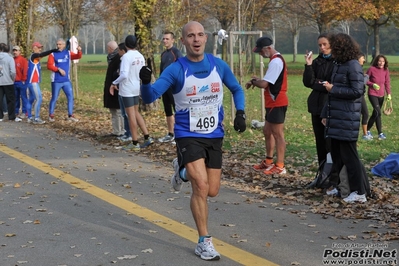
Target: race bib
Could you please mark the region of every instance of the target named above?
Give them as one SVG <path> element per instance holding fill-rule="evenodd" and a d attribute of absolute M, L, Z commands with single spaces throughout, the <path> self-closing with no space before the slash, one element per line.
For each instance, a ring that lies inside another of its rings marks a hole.
<path fill-rule="evenodd" d="M 217 128 L 218 122 L 218 104 L 213 105 L 201 106 L 190 107 L 189 111 L 190 121 L 190 131 L 199 133 L 206 134 L 213 132 Z"/>

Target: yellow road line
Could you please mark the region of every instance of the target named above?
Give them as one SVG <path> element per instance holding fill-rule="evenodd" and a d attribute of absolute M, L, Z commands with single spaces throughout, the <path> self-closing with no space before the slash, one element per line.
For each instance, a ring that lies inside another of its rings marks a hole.
<path fill-rule="evenodd" d="M 131 214 L 135 215 L 171 232 L 181 237 L 196 243 L 198 238 L 196 229 L 191 228 L 167 217 L 159 214 L 132 202 L 117 196 L 107 191 L 75 177 L 62 171 L 58 170 L 47 164 L 9 148 L 4 145 L 0 144 L 0 151 L 35 168 L 44 172 L 60 180 L 86 192 L 108 203 L 126 211 Z M 249 265 L 254 266 L 258 265 L 267 266 L 277 266 L 277 264 L 231 245 L 216 238 L 213 238 L 213 242 L 217 246 L 217 250 L 224 256 L 244 265 Z"/>

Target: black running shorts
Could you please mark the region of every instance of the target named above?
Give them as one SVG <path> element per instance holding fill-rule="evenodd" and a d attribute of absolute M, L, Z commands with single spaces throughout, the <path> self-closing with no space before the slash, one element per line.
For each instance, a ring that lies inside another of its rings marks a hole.
<path fill-rule="evenodd" d="M 178 157 L 179 165 L 184 165 L 202 158 L 206 159 L 205 160 L 205 164 L 207 168 L 221 169 L 222 165 L 222 150 L 223 138 L 210 138 L 212 139 L 204 138 L 175 138 Z"/>
<path fill-rule="evenodd" d="M 282 106 L 284 107 L 277 107 L 269 108 L 265 108 L 266 110 L 265 121 L 275 124 L 283 124 L 285 120 L 287 108 L 287 106 Z"/>

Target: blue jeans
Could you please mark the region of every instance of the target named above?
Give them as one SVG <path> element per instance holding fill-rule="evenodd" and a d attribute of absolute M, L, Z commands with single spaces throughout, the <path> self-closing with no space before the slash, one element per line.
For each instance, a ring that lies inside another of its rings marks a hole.
<path fill-rule="evenodd" d="M 29 98 L 27 106 L 28 117 L 31 118 L 32 118 L 32 106 L 34 102 L 34 107 L 33 107 L 35 115 L 35 118 L 40 118 L 40 111 L 42 100 L 42 95 L 39 83 L 30 83 L 29 85 L 28 83 L 29 93 Z"/>
<path fill-rule="evenodd" d="M 15 107 L 15 113 L 18 117 L 21 101 L 22 99 L 22 113 L 25 114 L 26 114 L 27 110 L 26 106 L 27 106 L 28 99 L 27 98 L 27 85 L 19 81 L 14 83 L 15 93 L 15 100 L 16 98 Z"/>
<path fill-rule="evenodd" d="M 121 114 L 124 120 L 125 136 L 127 137 L 131 137 L 131 130 L 130 132 L 128 117 L 126 113 L 125 108 L 122 97 L 120 96 L 118 96 L 119 103 L 121 111 Z"/>

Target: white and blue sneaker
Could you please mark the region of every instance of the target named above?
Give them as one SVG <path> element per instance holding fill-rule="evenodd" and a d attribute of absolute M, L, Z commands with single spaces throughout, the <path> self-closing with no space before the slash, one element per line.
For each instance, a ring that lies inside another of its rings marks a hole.
<path fill-rule="evenodd" d="M 210 237 L 206 238 L 205 238 L 203 242 L 198 243 L 195 249 L 195 254 L 201 258 L 201 259 L 209 261 L 214 260 L 219 260 L 221 256 L 220 255 L 215 249 L 213 244 L 212 242 L 212 238 Z"/>
<path fill-rule="evenodd" d="M 181 190 L 183 185 L 183 181 L 180 176 L 180 172 L 178 160 L 179 159 L 175 158 L 172 163 L 175 173 L 172 175 L 171 180 L 171 184 L 175 191 L 179 191 Z"/>
<path fill-rule="evenodd" d="M 132 138 L 133 137 L 124 135 L 120 137 L 117 137 L 117 139 L 123 142 L 133 141 L 132 140 Z"/>
<path fill-rule="evenodd" d="M 373 139 L 373 137 L 370 131 L 367 131 L 367 136 L 370 138 L 368 139 Z"/>
<path fill-rule="evenodd" d="M 384 133 L 380 133 L 378 137 L 379 140 L 385 140 L 386 138 L 385 134 Z"/>
<path fill-rule="evenodd" d="M 163 137 L 158 139 L 158 141 L 163 143 L 166 142 L 170 142 L 174 141 L 174 136 L 172 136 L 168 134 L 167 135 Z"/>
<path fill-rule="evenodd" d="M 336 188 L 332 188 L 334 189 L 328 190 L 326 191 L 326 195 L 331 196 L 337 196 L 339 192 Z"/>
<path fill-rule="evenodd" d="M 154 141 L 150 136 L 148 139 L 144 141 L 144 143 L 139 147 L 141 148 L 145 148 L 154 143 Z"/>

